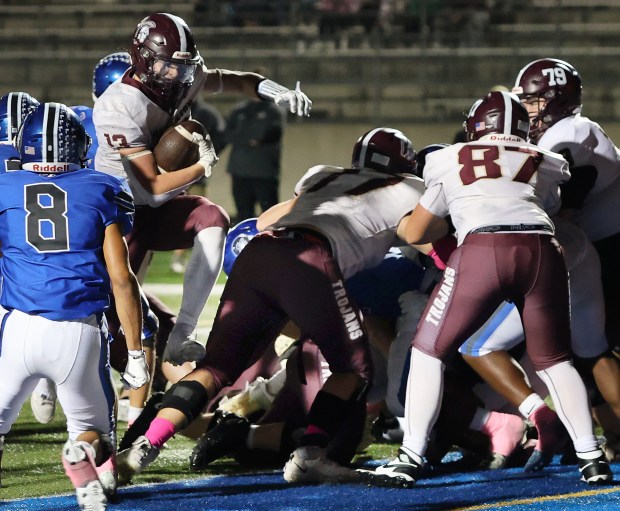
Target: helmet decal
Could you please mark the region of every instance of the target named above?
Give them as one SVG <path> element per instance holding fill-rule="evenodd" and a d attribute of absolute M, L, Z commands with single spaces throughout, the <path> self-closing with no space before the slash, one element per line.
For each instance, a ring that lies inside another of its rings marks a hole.
<path fill-rule="evenodd" d="M 155 23 L 149 20 L 144 19 L 137 27 L 135 37 L 140 43 L 144 43 L 150 31 L 150 29 L 155 27 Z"/>
<path fill-rule="evenodd" d="M 229 276 L 236 259 L 249 242 L 258 232 L 256 224 L 258 218 L 250 218 L 240 222 L 232 228 L 227 235 L 225 243 L 223 266 L 223 271 Z"/>

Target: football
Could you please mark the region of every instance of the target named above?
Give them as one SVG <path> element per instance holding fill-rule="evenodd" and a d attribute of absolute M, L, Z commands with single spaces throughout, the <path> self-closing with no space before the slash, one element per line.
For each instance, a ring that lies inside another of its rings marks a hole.
<path fill-rule="evenodd" d="M 205 136 L 207 135 L 206 128 L 198 121 L 191 119 L 182 122 L 167 129 L 163 134 L 153 151 L 158 166 L 160 171 L 171 172 L 190 166 L 197 162 L 199 158 L 199 145 L 192 140 L 192 133 L 197 132 Z"/>

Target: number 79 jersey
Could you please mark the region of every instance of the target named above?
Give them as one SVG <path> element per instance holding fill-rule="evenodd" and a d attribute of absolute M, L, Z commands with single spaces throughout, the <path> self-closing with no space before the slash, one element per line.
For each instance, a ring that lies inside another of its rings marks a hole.
<path fill-rule="evenodd" d="M 560 206 L 559 193 L 559 184 L 571 178 L 567 162 L 561 155 L 540 149 L 515 137 L 491 134 L 473 142 L 456 144 L 428 155 L 424 171 L 424 177 L 427 190 L 419 203 L 434 215 L 443 217 L 449 214 L 456 229 L 459 245 L 468 233 L 477 228 L 500 225 L 511 226 L 528 225 L 548 226 L 553 233 L 554 227 L 549 215 L 557 212 Z"/>
<path fill-rule="evenodd" d="M 29 314 L 36 314 L 54 320 L 68 320 L 81 318 L 105 311 L 109 304 L 110 282 L 103 255 L 103 243 L 106 226 L 118 222 L 125 233 L 129 231 L 133 218 L 133 200 L 117 178 L 88 169 L 76 171 L 50 175 L 27 171 L 17 171 L 0 175 L 0 238 L 3 256 L 0 260 L 0 267 L 3 281 L 0 304 L 7 309 L 16 309 Z"/>

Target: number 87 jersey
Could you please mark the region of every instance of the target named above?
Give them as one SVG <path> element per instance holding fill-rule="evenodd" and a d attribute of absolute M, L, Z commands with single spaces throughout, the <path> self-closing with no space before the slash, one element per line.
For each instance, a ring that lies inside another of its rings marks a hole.
<path fill-rule="evenodd" d="M 130 230 L 133 217 L 133 202 L 131 196 L 117 178 L 88 169 L 82 169 L 53 175 L 27 171 L 18 171 L 0 175 L 0 238 L 3 256 L 0 260 L 0 267 L 3 279 L 0 303 L 3 307 L 40 315 L 53 320 L 68 320 L 87 317 L 104 311 L 109 306 L 110 282 L 103 255 L 103 244 L 106 227 L 117 222 L 125 234 Z"/>
<path fill-rule="evenodd" d="M 474 142 L 456 144 L 428 155 L 424 171 L 424 177 L 427 190 L 420 200 L 422 206 L 437 217 L 450 215 L 457 232 L 459 245 L 469 232 L 479 228 L 491 226 L 515 226 L 514 231 L 519 231 L 518 225 L 545 225 L 553 233 L 553 223 L 548 216 L 557 212 L 560 206 L 558 185 L 570 178 L 567 162 L 561 155 L 540 149 L 511 134 L 487 134 Z"/>

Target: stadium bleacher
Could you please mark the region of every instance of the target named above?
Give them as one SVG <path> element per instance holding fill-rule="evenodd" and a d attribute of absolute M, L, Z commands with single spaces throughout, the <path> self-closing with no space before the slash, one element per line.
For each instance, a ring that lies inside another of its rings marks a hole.
<path fill-rule="evenodd" d="M 422 29 L 408 29 L 402 17 L 393 18 L 390 26 L 378 25 L 369 30 L 354 18 L 339 33 L 321 34 L 315 18 L 300 17 L 296 10 L 290 13 L 291 24 L 276 24 L 274 16 L 261 17 L 249 24 L 247 12 L 243 26 L 224 25 L 227 19 L 223 9 L 228 2 L 199 1 L 164 3 L 106 0 L 80 3 L 75 0 L 59 0 L 46 4 L 32 0 L 5 0 L 0 18 L 0 95 L 12 90 L 27 90 L 42 100 L 56 100 L 72 104 L 90 104 L 90 84 L 92 68 L 103 55 L 126 48 L 136 23 L 144 16 L 153 11 L 172 12 L 184 18 L 190 26 L 208 66 L 248 70 L 264 64 L 272 77 L 287 84 L 300 79 L 316 104 L 314 117 L 321 120 L 354 121 L 379 118 L 388 121 L 418 120 L 439 122 L 459 119 L 475 98 L 496 83 L 510 85 L 518 69 L 532 59 L 549 56 L 564 58 L 579 68 L 586 86 L 585 97 L 589 114 L 600 119 L 615 119 L 620 106 L 619 69 L 613 63 L 620 53 L 620 0 L 531 0 L 527 2 L 487 2 L 487 22 L 474 39 L 465 33 L 472 27 L 439 25 L 429 17 Z M 445 0 L 435 17 L 460 10 L 471 15 L 473 8 L 465 3 Z M 224 110 L 237 101 L 235 97 L 218 103 Z"/>

